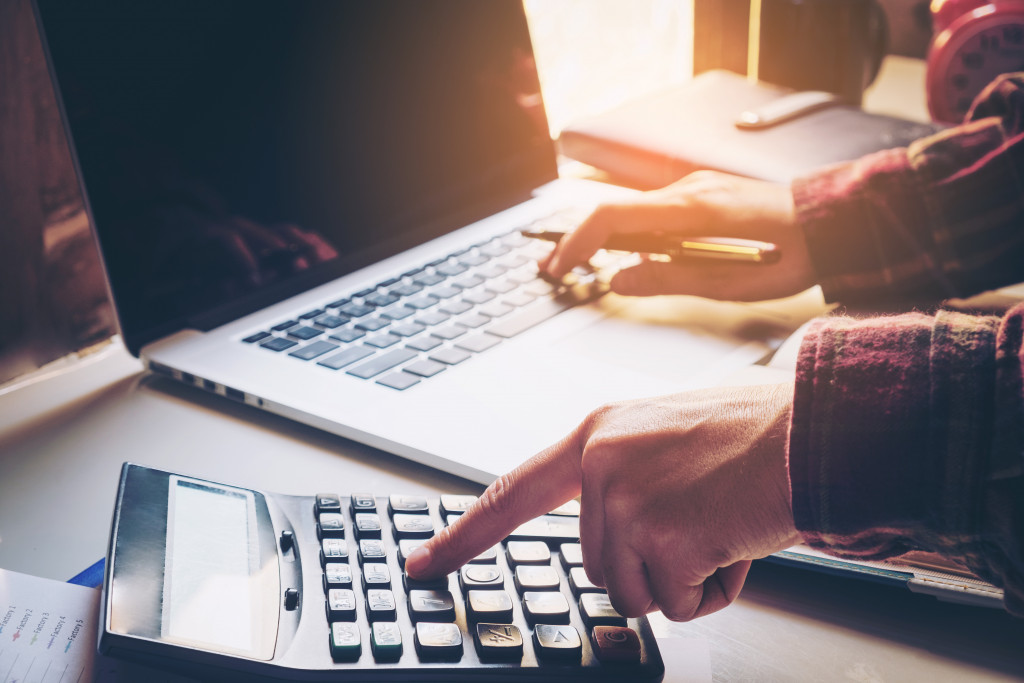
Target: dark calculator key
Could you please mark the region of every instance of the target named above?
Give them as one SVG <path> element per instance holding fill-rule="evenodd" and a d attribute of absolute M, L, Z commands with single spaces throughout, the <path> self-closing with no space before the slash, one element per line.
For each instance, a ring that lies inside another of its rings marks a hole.
<path fill-rule="evenodd" d="M 578 598 L 585 593 L 605 592 L 603 588 L 591 582 L 583 567 L 573 567 L 569 572 L 569 584 L 574 596 Z"/>
<path fill-rule="evenodd" d="M 529 591 L 523 594 L 523 610 L 528 623 L 532 626 L 539 624 L 568 624 L 570 619 L 569 604 L 564 595 L 556 591 L 545 591 L 539 592 Z"/>
<path fill-rule="evenodd" d="M 364 379 L 370 378 L 409 360 L 416 357 L 417 353 L 408 349 L 401 348 L 390 351 L 354 368 L 347 370 L 348 374 Z"/>
<path fill-rule="evenodd" d="M 626 626 L 626 619 L 613 608 L 607 593 L 585 593 L 580 596 L 579 603 L 579 611 L 586 627 L 591 628 L 599 625 L 612 626 Z"/>
<path fill-rule="evenodd" d="M 288 320 L 272 327 L 271 330 L 278 332 L 287 330 L 299 324 L 296 320 Z"/>
<path fill-rule="evenodd" d="M 424 540 L 422 539 L 403 539 L 398 541 L 398 552 L 397 557 L 400 567 L 404 569 L 406 558 L 418 547 L 423 544 Z"/>
<path fill-rule="evenodd" d="M 373 312 L 374 308 L 372 306 L 351 302 L 340 308 L 339 311 L 343 314 L 350 317 L 355 318 L 363 316 Z"/>
<path fill-rule="evenodd" d="M 261 331 L 247 337 L 242 340 L 243 342 L 251 344 L 266 339 L 271 336 L 269 332 Z"/>
<path fill-rule="evenodd" d="M 510 541 L 507 545 L 506 555 L 509 565 L 513 567 L 520 565 L 546 565 L 550 564 L 551 555 L 547 544 L 541 541 Z"/>
<path fill-rule="evenodd" d="M 469 564 L 460 568 L 459 575 L 460 588 L 465 593 L 471 590 L 490 589 L 504 589 L 504 576 L 501 568 L 495 565 L 479 564 Z"/>
<path fill-rule="evenodd" d="M 444 280 L 445 276 L 435 273 L 425 273 L 413 278 L 413 282 L 414 282 L 423 286 L 430 286 L 438 283 Z"/>
<path fill-rule="evenodd" d="M 384 562 L 386 559 L 386 550 L 383 541 L 378 539 L 362 539 L 358 541 L 359 547 L 359 560 L 360 564 L 364 564 L 368 562 Z"/>
<path fill-rule="evenodd" d="M 434 351 L 429 357 L 432 360 L 450 365 L 455 365 L 464 361 L 471 357 L 470 353 L 460 349 L 454 348 L 445 348 Z"/>
<path fill-rule="evenodd" d="M 477 500 L 477 496 L 469 495 L 455 495 L 449 494 L 440 496 L 440 512 L 443 514 L 460 514 L 464 512 Z"/>
<path fill-rule="evenodd" d="M 371 348 L 363 346 L 357 346 L 345 350 L 318 361 L 317 364 L 334 370 L 344 367 L 373 354 L 374 350 Z"/>
<path fill-rule="evenodd" d="M 354 328 L 370 332 L 376 331 L 388 326 L 390 322 L 381 318 L 370 318 L 354 324 Z"/>
<path fill-rule="evenodd" d="M 406 592 L 416 590 L 447 591 L 449 586 L 448 577 L 446 576 L 430 579 L 414 579 L 403 573 L 403 587 Z"/>
<path fill-rule="evenodd" d="M 459 660 L 463 653 L 463 645 L 461 632 L 458 625 L 449 623 L 417 623 L 414 638 L 417 653 L 421 659 L 430 660 Z"/>
<path fill-rule="evenodd" d="M 299 316 L 300 319 L 305 320 L 316 318 L 324 314 L 325 311 L 322 309 L 314 309 L 303 314 Z"/>
<path fill-rule="evenodd" d="M 401 629 L 397 624 L 388 622 L 373 622 L 371 629 L 371 649 L 375 660 L 382 662 L 393 662 L 399 660 L 403 651 Z"/>
<path fill-rule="evenodd" d="M 424 539 L 432 537 L 435 532 L 432 520 L 429 516 L 421 514 L 415 514 L 395 513 L 392 520 L 393 532 L 396 541 L 403 539 Z"/>
<path fill-rule="evenodd" d="M 455 345 L 464 350 L 478 353 L 493 347 L 503 340 L 499 337 L 485 333 L 484 333 L 458 340 Z"/>
<path fill-rule="evenodd" d="M 322 340 L 320 340 L 290 353 L 289 355 L 304 360 L 311 360 L 339 348 L 337 344 L 333 344 Z"/>
<path fill-rule="evenodd" d="M 391 515 L 398 513 L 423 514 L 427 514 L 429 511 L 428 501 L 423 497 L 419 496 L 401 495 L 390 495 L 388 507 Z"/>
<path fill-rule="evenodd" d="M 445 370 L 447 366 L 438 362 L 429 360 L 422 360 L 411 364 L 403 368 L 404 371 L 422 377 L 431 377 Z"/>
<path fill-rule="evenodd" d="M 582 548 L 580 543 L 566 543 L 559 546 L 562 566 L 568 571 L 573 567 L 583 567 Z"/>
<path fill-rule="evenodd" d="M 503 590 L 471 590 L 466 593 L 466 605 L 467 619 L 471 622 L 511 623 L 513 616 L 513 601 L 507 592 Z"/>
<path fill-rule="evenodd" d="M 259 345 L 263 348 L 278 352 L 291 348 L 297 345 L 297 342 L 281 337 L 275 337 Z"/>
<path fill-rule="evenodd" d="M 368 591 L 371 589 L 382 589 L 391 587 L 391 578 L 390 571 L 386 563 L 378 562 L 365 562 L 362 568 L 362 583 L 364 591 Z"/>
<path fill-rule="evenodd" d="M 325 315 L 314 320 L 314 324 L 333 330 L 348 322 L 349 318 L 343 316 L 333 315 Z"/>
<path fill-rule="evenodd" d="M 402 320 L 415 314 L 418 311 L 408 306 L 402 305 L 393 307 L 381 312 L 381 316 L 393 321 L 398 320 Z"/>
<path fill-rule="evenodd" d="M 523 641 L 521 633 L 517 626 L 511 624 L 493 623 L 478 623 L 475 628 L 474 638 L 478 656 L 485 660 L 521 660 L 523 653 Z"/>
<path fill-rule="evenodd" d="M 346 621 L 351 622 L 356 620 L 356 602 L 354 590 L 349 589 L 328 589 L 327 600 L 328 620 L 333 622 L 336 621 Z"/>
<path fill-rule="evenodd" d="M 359 659 L 361 652 L 361 645 L 360 632 L 358 626 L 352 623 L 337 622 L 331 624 L 330 639 L 330 651 L 333 660 L 337 662 L 353 662 Z"/>
<path fill-rule="evenodd" d="M 570 540 L 575 541 L 579 539 L 579 518 L 545 515 L 529 521 L 520 526 L 509 535 L 508 540 Z"/>
<path fill-rule="evenodd" d="M 341 514 L 333 512 L 327 512 L 319 514 L 317 526 L 318 537 L 321 539 L 328 538 L 344 538 L 344 518 Z"/>
<path fill-rule="evenodd" d="M 641 658 L 641 646 L 639 638 L 635 631 L 624 626 L 595 626 L 592 631 L 591 640 L 595 654 L 600 661 L 605 662 L 628 663 L 639 663 Z"/>
<path fill-rule="evenodd" d="M 347 560 L 348 556 L 348 547 L 345 539 L 333 538 L 326 538 L 321 541 L 321 565 L 331 561 Z"/>
<path fill-rule="evenodd" d="M 288 335 L 303 341 L 311 339 L 324 333 L 323 331 L 313 327 L 307 326 L 301 326 L 296 328 L 295 328 L 288 331 Z"/>
<path fill-rule="evenodd" d="M 350 504 L 352 513 L 355 514 L 361 512 L 376 512 L 376 500 L 372 494 L 364 493 L 355 493 L 350 495 Z"/>
<path fill-rule="evenodd" d="M 341 503 L 338 495 L 331 493 L 317 493 L 315 499 L 315 512 L 318 514 L 326 512 L 334 512 L 336 513 L 341 511 Z"/>
<path fill-rule="evenodd" d="M 370 622 L 392 622 L 396 620 L 397 612 L 395 598 L 393 592 L 389 589 L 368 589 L 366 596 L 366 605 L 367 617 Z"/>
<path fill-rule="evenodd" d="M 324 569 L 324 586 L 325 592 L 333 588 L 351 588 L 353 580 L 350 564 L 338 562 L 326 562 Z"/>
<path fill-rule="evenodd" d="M 401 341 L 401 337 L 397 335 L 388 333 L 367 338 L 365 342 L 367 345 L 382 349 L 387 348 Z"/>
<path fill-rule="evenodd" d="M 443 341 L 435 337 L 424 335 L 424 336 L 411 340 L 406 344 L 407 348 L 425 352 L 432 350 L 441 345 Z"/>
<path fill-rule="evenodd" d="M 380 539 L 382 527 L 380 517 L 375 513 L 355 513 L 354 518 L 355 533 L 357 539 Z"/>
<path fill-rule="evenodd" d="M 557 572 L 552 566 L 538 566 L 524 565 L 515 568 L 514 578 L 516 588 L 520 595 L 528 591 L 558 591 L 560 586 L 560 580 Z"/>
<path fill-rule="evenodd" d="M 353 328 L 348 328 L 346 329 L 338 330 L 329 336 L 331 337 L 329 338 L 343 342 L 350 342 L 356 340 L 365 336 L 365 332 L 361 330 L 357 330 Z"/>
<path fill-rule="evenodd" d="M 582 654 L 582 642 L 578 632 L 572 625 L 556 625 L 538 624 L 534 629 L 534 642 L 535 650 L 539 658 L 553 660 L 569 660 L 580 661 Z"/>
<path fill-rule="evenodd" d="M 450 591 L 444 590 L 428 590 L 414 589 L 408 591 L 408 598 L 410 618 L 415 622 L 425 621 L 430 622 L 453 622 L 455 618 L 454 599 Z"/>

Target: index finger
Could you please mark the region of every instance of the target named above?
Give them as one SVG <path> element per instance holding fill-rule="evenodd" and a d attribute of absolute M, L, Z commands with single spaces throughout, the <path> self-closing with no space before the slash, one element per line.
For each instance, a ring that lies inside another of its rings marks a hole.
<path fill-rule="evenodd" d="M 416 549 L 406 560 L 406 572 L 414 578 L 425 579 L 448 574 L 500 541 L 522 524 L 554 509 L 579 494 L 581 486 L 581 449 L 578 429 L 568 436 L 493 482 L 459 519 Z"/>

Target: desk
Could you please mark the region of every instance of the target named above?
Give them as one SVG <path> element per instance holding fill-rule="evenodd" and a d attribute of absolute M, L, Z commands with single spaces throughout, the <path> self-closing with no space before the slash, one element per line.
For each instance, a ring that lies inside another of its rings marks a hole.
<path fill-rule="evenodd" d="M 116 343 L 57 372 L 0 395 L 0 567 L 64 581 L 104 555 L 120 466 L 126 460 L 250 487 L 287 493 L 311 494 L 321 490 L 421 493 L 479 493 L 478 485 L 141 371 L 141 366 Z M 996 681 L 1024 677 L 1024 623 L 998 611 L 949 605 L 903 591 L 760 563 L 756 565 L 738 602 L 721 612 L 687 624 L 673 624 L 655 614 L 653 619 L 658 634 L 698 639 L 708 650 L 715 680 Z"/>

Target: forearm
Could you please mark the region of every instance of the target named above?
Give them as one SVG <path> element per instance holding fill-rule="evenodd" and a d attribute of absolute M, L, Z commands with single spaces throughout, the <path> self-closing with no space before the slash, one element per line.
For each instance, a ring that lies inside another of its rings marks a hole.
<path fill-rule="evenodd" d="M 915 314 L 874 320 L 828 319 L 814 325 L 801 346 L 791 429 L 789 461 L 794 516 L 798 529 L 808 544 L 850 558 L 879 559 L 912 550 L 937 552 L 959 561 L 1006 589 L 1008 608 L 1024 615 L 1024 560 L 1021 523 L 1024 518 L 1024 396 L 1021 335 L 1024 304 L 1000 320 L 945 312 L 933 317 Z"/>

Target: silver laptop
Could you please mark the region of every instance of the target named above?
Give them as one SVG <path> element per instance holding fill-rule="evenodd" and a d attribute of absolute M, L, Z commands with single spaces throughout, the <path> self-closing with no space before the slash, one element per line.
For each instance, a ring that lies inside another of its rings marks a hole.
<path fill-rule="evenodd" d="M 37 14 L 124 341 L 155 372 L 483 483 L 557 440 L 602 402 L 668 393 L 708 384 L 765 354 L 778 327 L 738 324 L 734 306 L 687 300 L 630 305 L 603 292 L 601 278 L 583 270 L 569 287 L 538 278 L 536 262 L 550 247 L 522 236 L 521 230 L 617 195 L 611 187 L 557 178 L 556 156 L 545 119 L 525 16 L 519 0 L 462 0 L 343 2 L 77 2 L 37 0 Z"/>

